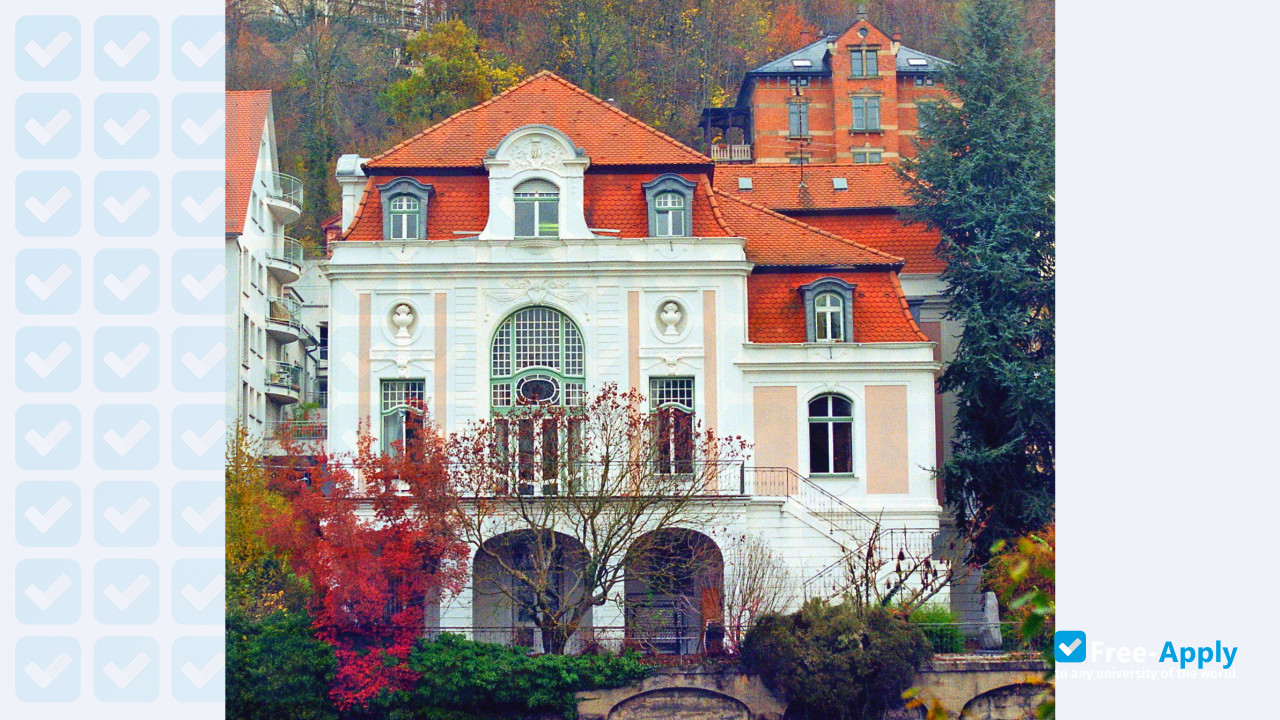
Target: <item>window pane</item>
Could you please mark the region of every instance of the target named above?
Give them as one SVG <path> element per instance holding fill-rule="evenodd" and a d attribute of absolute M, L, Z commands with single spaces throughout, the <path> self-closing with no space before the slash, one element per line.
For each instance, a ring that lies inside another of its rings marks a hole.
<path fill-rule="evenodd" d="M 670 236 L 686 236 L 687 232 L 684 227 L 684 220 L 685 216 L 682 211 L 677 210 L 669 213 L 670 221 Z"/>
<path fill-rule="evenodd" d="M 830 473 L 829 456 L 829 441 L 828 434 L 829 424 L 824 422 L 816 422 L 809 425 L 810 473 Z"/>
<path fill-rule="evenodd" d="M 853 116 L 853 129 L 866 129 L 866 98 L 852 98 Z"/>
<path fill-rule="evenodd" d="M 873 76 L 878 74 L 878 52 L 875 50 L 869 50 L 866 54 L 866 76 Z"/>
<path fill-rule="evenodd" d="M 833 472 L 842 473 L 852 473 L 852 424 L 848 422 L 838 422 L 832 424 L 834 465 Z"/>
<path fill-rule="evenodd" d="M 515 237 L 534 237 L 534 202 L 517 201 L 515 204 Z"/>
<path fill-rule="evenodd" d="M 879 98 L 867 98 L 867 120 L 869 129 L 878 129 L 880 126 L 879 103 Z"/>
<path fill-rule="evenodd" d="M 829 417 L 828 404 L 828 396 L 822 396 L 809 402 L 809 417 Z"/>
<path fill-rule="evenodd" d="M 854 153 L 853 158 L 855 163 L 867 163 L 867 153 Z"/>
<path fill-rule="evenodd" d="M 863 55 L 861 51 L 853 51 L 851 54 L 851 75 L 854 77 L 860 77 L 864 75 L 863 64 Z"/>
<path fill-rule="evenodd" d="M 540 199 L 538 202 L 538 230 L 537 235 L 540 237 L 554 237 L 558 235 L 558 200 L 554 199 Z"/>
<path fill-rule="evenodd" d="M 881 153 L 870 153 L 868 156 L 869 161 L 873 163 L 879 163 L 881 160 Z"/>
<path fill-rule="evenodd" d="M 852 414 L 852 404 L 848 399 L 837 396 L 831 396 L 830 398 L 832 405 L 832 416 L 837 417 L 850 417 Z"/>

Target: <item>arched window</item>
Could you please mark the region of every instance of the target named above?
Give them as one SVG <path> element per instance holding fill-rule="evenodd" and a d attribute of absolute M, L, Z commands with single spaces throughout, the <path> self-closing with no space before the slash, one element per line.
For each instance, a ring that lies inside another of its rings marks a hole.
<path fill-rule="evenodd" d="M 655 215 L 656 237 L 682 237 L 687 235 L 687 230 L 685 226 L 685 197 L 679 193 L 671 192 L 665 192 L 655 197 Z"/>
<path fill-rule="evenodd" d="M 520 492 L 524 494 L 552 494 L 557 492 L 557 479 L 561 469 L 561 447 L 568 447 L 570 457 L 578 435 L 580 422 L 570 416 L 563 421 L 543 420 L 541 424 L 527 417 L 520 418 L 519 406 L 533 404 L 574 406 L 582 404 L 585 387 L 585 349 L 581 332 L 568 316 L 550 307 L 528 307 L 515 312 L 500 324 L 494 336 L 491 352 L 491 406 L 495 414 L 502 416 L 496 424 L 495 447 L 503 460 L 514 458 Z"/>
<path fill-rule="evenodd" d="M 814 307 L 815 317 L 815 340 L 821 342 L 840 342 L 844 340 L 843 333 L 844 328 L 843 305 L 843 300 L 838 293 L 828 291 L 820 293 L 815 299 Z"/>
<path fill-rule="evenodd" d="M 418 239 L 418 219 L 420 211 L 420 199 L 409 195 L 397 195 L 389 203 L 390 213 L 391 239 L 395 240 L 412 239 Z"/>
<path fill-rule="evenodd" d="M 809 402 L 809 430 L 810 474 L 851 474 L 853 470 L 853 445 L 852 441 L 853 419 L 853 404 L 848 398 L 832 393 L 815 398 Z"/>
<path fill-rule="evenodd" d="M 521 183 L 514 189 L 515 213 L 515 237 L 520 238 L 547 237 L 559 237 L 559 188 L 548 180 L 532 179 Z"/>

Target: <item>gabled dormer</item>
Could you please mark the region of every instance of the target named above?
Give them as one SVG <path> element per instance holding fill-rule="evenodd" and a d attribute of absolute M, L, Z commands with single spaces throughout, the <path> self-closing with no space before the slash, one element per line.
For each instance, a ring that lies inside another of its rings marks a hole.
<path fill-rule="evenodd" d="M 588 239 L 596 236 L 588 227 L 584 212 L 584 172 L 591 163 L 583 149 L 576 146 L 565 134 L 550 126 L 535 124 L 519 127 L 507 134 L 483 161 L 489 177 L 489 214 L 487 224 L 479 236 L 481 240 L 506 239 Z"/>

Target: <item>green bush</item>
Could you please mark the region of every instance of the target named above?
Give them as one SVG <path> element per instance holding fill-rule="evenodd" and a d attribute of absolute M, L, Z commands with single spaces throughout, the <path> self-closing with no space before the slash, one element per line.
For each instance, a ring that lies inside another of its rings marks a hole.
<path fill-rule="evenodd" d="M 742 663 L 749 672 L 759 674 L 769 687 L 784 694 L 791 702 L 788 714 L 802 720 L 878 720 L 889 709 L 902 705 L 901 694 L 913 684 L 917 668 L 930 657 L 930 645 L 918 628 L 887 609 L 876 607 L 858 608 L 849 603 L 833 606 L 820 599 L 811 599 L 795 615 L 763 615 L 743 640 Z"/>
<path fill-rule="evenodd" d="M 338 716 L 327 694 L 337 664 L 332 648 L 313 637 L 309 615 L 304 612 L 279 610 L 258 619 L 234 606 L 229 606 L 226 621 L 226 719 L 231 720 L 335 720 Z"/>
<path fill-rule="evenodd" d="M 957 624 L 957 616 L 949 609 L 940 605 L 926 605 L 916 609 L 908 619 L 919 626 L 935 653 L 960 653 L 964 651 L 964 634 Z"/>
<path fill-rule="evenodd" d="M 411 693 L 400 693 L 395 698 L 385 698 L 388 717 L 422 720 L 466 720 L 515 719 L 546 712 L 556 712 L 568 720 L 576 717 L 577 703 L 574 693 L 583 690 L 620 687 L 647 677 L 652 672 L 633 651 L 619 657 L 588 655 L 577 656 L 555 655 L 529 656 L 529 649 L 468 641 L 460 636 L 446 633 L 433 640 L 420 640 L 410 656 L 410 666 L 422 676 Z"/>

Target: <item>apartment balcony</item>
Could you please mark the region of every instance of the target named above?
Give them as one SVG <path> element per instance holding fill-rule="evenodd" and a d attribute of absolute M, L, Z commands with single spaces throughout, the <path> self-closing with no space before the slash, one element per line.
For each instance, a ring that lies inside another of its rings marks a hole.
<path fill-rule="evenodd" d="M 301 316 L 301 306 L 299 302 L 291 298 L 276 296 L 269 297 L 266 327 L 267 332 L 276 340 L 283 344 L 294 342 L 301 338 L 305 333 L 300 320 Z"/>
<path fill-rule="evenodd" d="M 273 240 L 274 245 L 267 253 L 267 267 L 274 277 L 282 284 L 286 285 L 295 282 L 301 277 L 303 260 L 303 247 L 300 241 L 286 236 L 282 236 Z"/>
<path fill-rule="evenodd" d="M 303 203 L 303 184 L 298 178 L 282 173 L 271 173 L 268 179 L 266 203 L 278 223 L 285 224 L 292 223 L 300 217 Z"/>
<path fill-rule="evenodd" d="M 752 161 L 752 146 L 748 144 L 714 144 L 710 146 L 710 156 L 713 161 L 718 162 L 741 162 L 748 163 Z"/>
<path fill-rule="evenodd" d="M 300 420 L 298 421 L 281 421 L 268 423 L 268 437 L 273 440 L 279 440 L 287 434 L 295 441 L 305 441 L 324 440 L 327 435 L 327 421 L 321 420 Z"/>
<path fill-rule="evenodd" d="M 268 361 L 266 371 L 265 393 L 272 401 L 281 404 L 291 404 L 299 402 L 302 397 L 303 375 L 303 368 L 298 364 L 282 361 Z"/>

